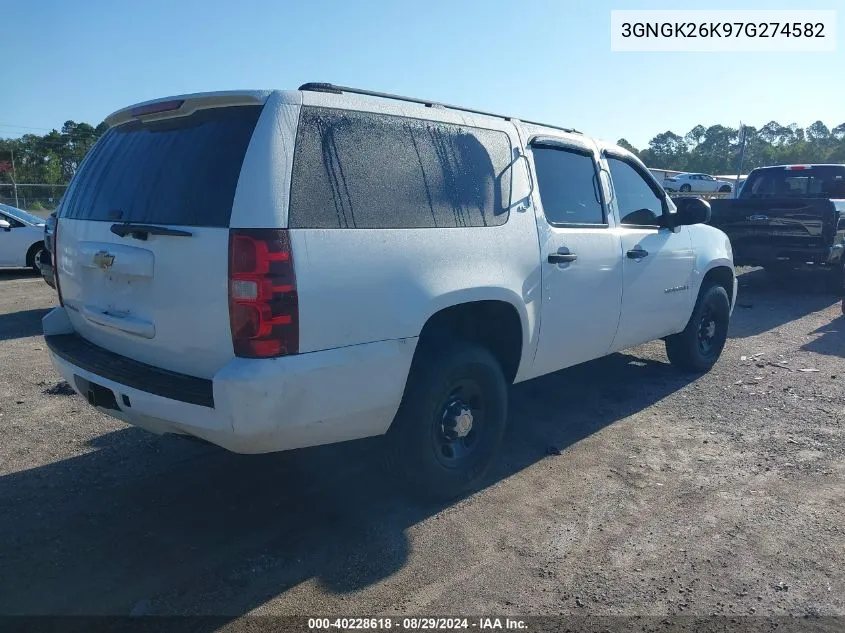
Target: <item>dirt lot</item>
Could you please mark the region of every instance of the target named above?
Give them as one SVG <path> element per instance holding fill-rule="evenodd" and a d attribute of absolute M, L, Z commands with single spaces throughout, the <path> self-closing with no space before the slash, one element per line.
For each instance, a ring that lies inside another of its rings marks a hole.
<path fill-rule="evenodd" d="M 239 456 L 182 438 L 152 436 L 93 411 L 57 379 L 40 336 L 40 321 L 56 296 L 40 279 L 21 273 L 0 274 L 0 614 L 204 613 L 235 617 L 246 613 L 367 615 L 423 613 L 498 614 L 845 614 L 845 322 L 837 301 L 808 276 L 775 283 L 760 270 L 741 275 L 741 292 L 723 359 L 709 375 L 697 378 L 678 374 L 667 364 L 662 344 L 654 343 L 514 387 L 505 452 L 482 492 L 447 507 L 418 505 L 405 499 L 373 468 L 375 441 L 258 457 Z"/>

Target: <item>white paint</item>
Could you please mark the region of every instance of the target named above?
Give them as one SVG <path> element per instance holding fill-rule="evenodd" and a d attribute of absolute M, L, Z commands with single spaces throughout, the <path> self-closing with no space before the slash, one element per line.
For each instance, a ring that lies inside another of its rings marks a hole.
<path fill-rule="evenodd" d="M 44 240 L 44 225 L 29 221 L 9 212 L 4 212 L 4 206 L 11 211 L 15 208 L 0 204 L 0 219 L 9 223 L 9 228 L 0 228 L 0 266 L 9 267 L 27 267 L 27 254 L 32 246 Z"/>
<path fill-rule="evenodd" d="M 54 365 L 72 386 L 74 373 L 130 397 L 132 408 L 104 412 L 152 431 L 191 433 L 238 452 L 266 452 L 384 434 L 398 409 L 419 335 L 430 316 L 447 307 L 482 300 L 500 300 L 514 306 L 522 326 L 523 347 L 516 381 L 531 378 L 681 330 L 688 320 L 703 276 L 714 266 L 732 266 L 730 244 L 722 232 L 704 225 L 673 230 L 621 227 L 602 150 L 611 149 L 636 161 L 629 153 L 578 134 L 512 120 L 411 103 L 351 95 L 294 91 L 190 96 L 192 107 L 260 98 L 265 105 L 245 157 L 234 200 L 231 228 L 286 228 L 294 143 L 301 105 L 317 105 L 385 113 L 493 129 L 507 134 L 515 151 L 513 190 L 528 197 L 513 200 L 508 221 L 499 227 L 411 229 L 298 229 L 290 231 L 299 296 L 300 354 L 261 361 L 233 357 L 227 303 L 228 228 L 176 227 L 192 232 L 191 239 L 152 235 L 144 242 L 112 235 L 109 223 L 61 219 L 56 260 L 65 305 L 44 317 L 45 335 L 73 332 L 110 351 L 157 367 L 213 380 L 215 408 L 206 408 L 141 392 L 85 372 L 53 356 Z M 537 133 L 553 141 L 589 149 L 599 165 L 608 219 L 607 228 L 559 228 L 546 223 L 528 141 Z M 579 256 L 570 264 L 547 263 L 547 257 L 565 247 Z M 102 249 L 116 256 L 112 267 L 103 269 L 93 259 Z M 646 261 L 627 260 L 625 253 L 638 245 L 650 251 Z M 119 122 L 128 108 L 112 117 Z"/>

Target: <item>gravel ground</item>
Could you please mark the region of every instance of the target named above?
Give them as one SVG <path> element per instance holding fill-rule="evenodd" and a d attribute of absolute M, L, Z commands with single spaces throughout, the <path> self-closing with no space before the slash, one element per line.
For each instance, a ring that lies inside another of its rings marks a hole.
<path fill-rule="evenodd" d="M 182 438 L 153 436 L 98 414 L 57 379 L 40 336 L 40 319 L 55 302 L 55 295 L 40 279 L 21 272 L 0 274 L 0 614 L 250 614 L 644 614 L 845 614 L 845 323 L 838 302 L 807 275 L 774 283 L 762 270 L 744 271 L 728 344 L 717 368 L 704 377 L 683 376 L 668 366 L 662 345 L 656 342 L 514 387 L 505 452 L 481 493 L 447 506 L 418 505 L 405 499 L 372 467 L 378 442 L 366 441 L 266 456 L 240 456 Z"/>

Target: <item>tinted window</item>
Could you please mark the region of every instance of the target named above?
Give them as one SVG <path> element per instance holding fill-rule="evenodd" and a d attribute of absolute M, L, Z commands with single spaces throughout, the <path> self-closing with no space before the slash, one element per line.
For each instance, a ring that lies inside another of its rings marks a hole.
<path fill-rule="evenodd" d="M 605 219 L 598 189 L 598 178 L 595 164 L 592 154 L 561 149 L 533 146 L 533 156 L 543 210 L 547 220 L 552 224 L 604 224 Z"/>
<path fill-rule="evenodd" d="M 756 170 L 751 173 L 743 190 L 745 197 L 806 197 L 839 198 L 845 197 L 845 167 L 837 166 L 816 166 L 807 169 L 789 170 L 780 167 L 776 168 Z"/>
<path fill-rule="evenodd" d="M 80 168 L 62 205 L 62 217 L 104 221 L 127 221 L 159 224 L 228 227 L 237 183 L 246 150 L 261 111 L 257 105 L 200 110 L 189 116 L 144 123 L 135 121 L 110 129 L 94 147 Z"/>
<path fill-rule="evenodd" d="M 616 203 L 622 224 L 644 226 L 659 226 L 659 219 L 662 215 L 662 197 L 657 194 L 646 179 L 630 164 L 617 158 L 607 157 L 608 164 L 614 189 Z"/>
<path fill-rule="evenodd" d="M 510 202 L 510 178 L 511 146 L 507 135 L 501 132 L 421 120 L 362 112 L 305 107 L 302 111 L 296 142 L 291 193 L 289 224 L 290 228 L 413 228 L 489 226 L 506 223 Z"/>

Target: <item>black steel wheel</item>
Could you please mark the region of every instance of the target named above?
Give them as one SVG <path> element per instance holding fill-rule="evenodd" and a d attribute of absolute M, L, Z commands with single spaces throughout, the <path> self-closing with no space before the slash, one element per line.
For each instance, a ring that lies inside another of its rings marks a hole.
<path fill-rule="evenodd" d="M 434 500 L 449 500 L 469 491 L 483 478 L 497 454 L 505 428 L 507 407 L 507 385 L 499 363 L 486 348 L 463 341 L 448 341 L 417 350 L 399 411 L 387 435 L 388 464 L 416 496 Z"/>

